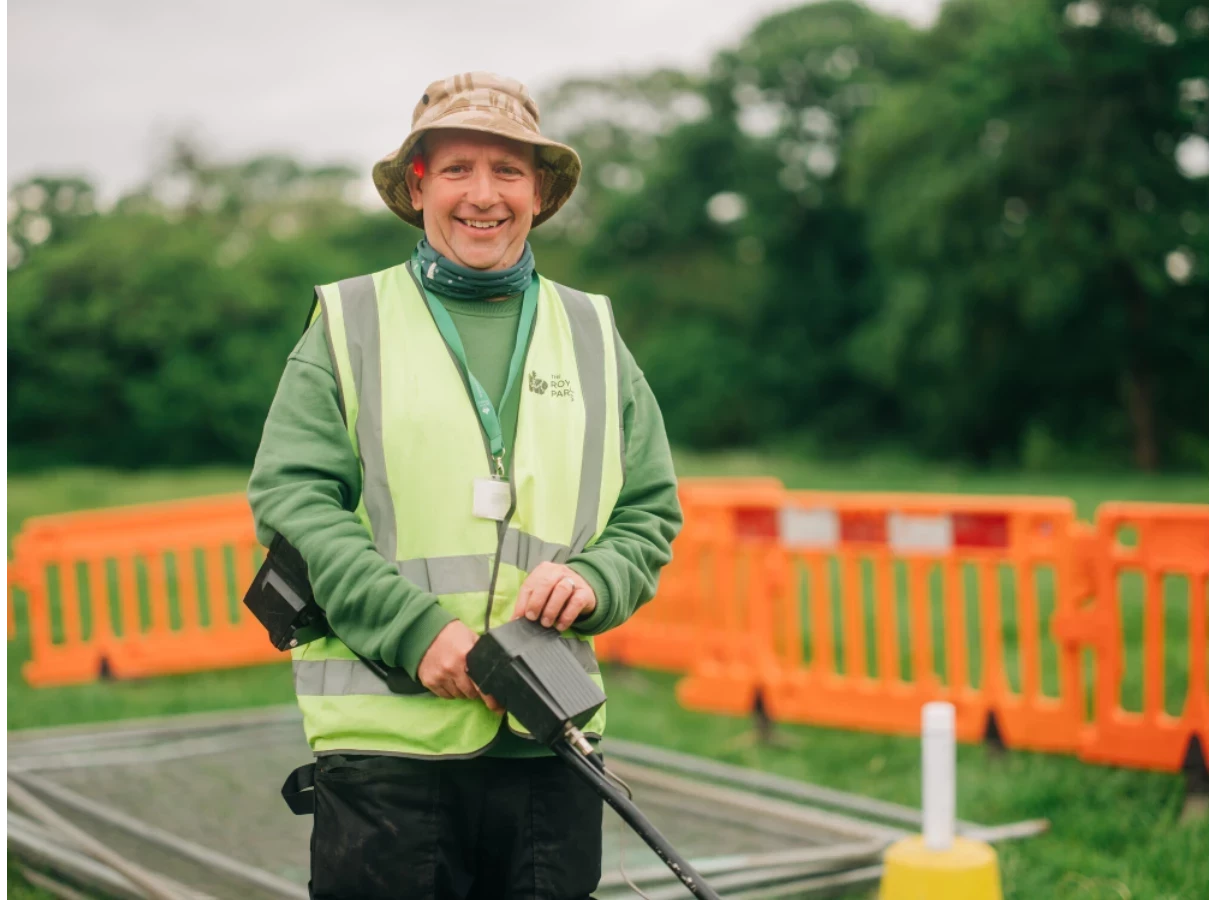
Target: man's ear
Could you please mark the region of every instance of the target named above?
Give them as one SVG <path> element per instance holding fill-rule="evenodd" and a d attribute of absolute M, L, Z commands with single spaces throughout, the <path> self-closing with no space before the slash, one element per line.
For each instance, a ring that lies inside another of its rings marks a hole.
<path fill-rule="evenodd" d="M 416 175 L 412 162 L 407 169 L 405 175 L 406 186 L 409 192 L 411 204 L 415 210 L 420 211 L 423 209 L 421 185 L 421 179 Z"/>
<path fill-rule="evenodd" d="M 533 209 L 533 216 L 538 215 L 542 209 L 543 203 L 544 190 L 545 180 L 549 173 L 546 169 L 538 166 L 536 169 L 534 198 Z"/>

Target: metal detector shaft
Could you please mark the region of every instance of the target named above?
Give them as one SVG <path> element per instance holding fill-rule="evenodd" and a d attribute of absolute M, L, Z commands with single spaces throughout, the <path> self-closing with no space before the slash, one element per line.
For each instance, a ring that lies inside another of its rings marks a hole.
<path fill-rule="evenodd" d="M 575 748 L 559 740 L 552 745 L 553 749 L 571 765 L 577 773 L 593 787 L 596 791 L 646 843 L 690 892 L 701 900 L 720 900 L 719 896 L 697 872 L 644 816 L 635 804 L 614 787 L 599 768 Z"/>
<path fill-rule="evenodd" d="M 578 641 L 567 641 L 555 630 L 522 617 L 490 630 L 480 637 L 467 656 L 467 670 L 478 688 L 495 697 L 516 717 L 536 740 L 550 746 L 592 787 L 651 848 L 694 896 L 703 900 L 720 900 L 700 875 L 649 822 L 637 807 L 608 780 L 608 773 L 581 731 L 606 701 L 602 689 L 590 677 L 574 648 L 584 646 Z"/>

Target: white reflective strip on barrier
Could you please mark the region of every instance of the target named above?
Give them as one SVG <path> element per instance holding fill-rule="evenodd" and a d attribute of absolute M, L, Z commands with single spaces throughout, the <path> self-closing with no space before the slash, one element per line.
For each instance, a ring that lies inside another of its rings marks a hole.
<path fill-rule="evenodd" d="M 831 547 L 838 545 L 840 535 L 839 518 L 836 511 L 828 509 L 808 509 L 787 507 L 780 510 L 780 534 L 783 545 L 790 548 Z"/>
<path fill-rule="evenodd" d="M 948 553 L 953 547 L 953 528 L 951 516 L 916 516 L 893 513 L 888 516 L 888 541 L 892 550 L 897 551 Z"/>

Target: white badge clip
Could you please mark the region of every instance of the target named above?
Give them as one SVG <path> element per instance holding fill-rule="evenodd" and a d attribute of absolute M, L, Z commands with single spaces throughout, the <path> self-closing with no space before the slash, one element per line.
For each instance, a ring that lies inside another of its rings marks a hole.
<path fill-rule="evenodd" d="M 504 520 L 509 512 L 511 503 L 511 490 L 509 482 L 495 478 L 478 478 L 474 480 L 473 499 L 473 516 L 498 521 Z"/>

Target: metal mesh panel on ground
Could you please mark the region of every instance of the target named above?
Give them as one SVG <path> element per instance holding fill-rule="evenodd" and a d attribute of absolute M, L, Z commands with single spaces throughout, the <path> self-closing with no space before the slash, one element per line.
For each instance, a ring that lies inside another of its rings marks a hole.
<path fill-rule="evenodd" d="M 9 776 L 65 818 L 139 866 L 214 897 L 269 898 L 306 897 L 311 818 L 291 816 L 278 792 L 286 773 L 310 758 L 296 710 L 275 709 L 234 714 L 178 717 L 156 721 L 9 735 Z M 768 776 L 763 791 L 746 788 L 743 771 L 718 765 L 708 773 L 690 758 L 622 742 L 605 743 L 608 763 L 632 785 L 636 803 L 687 858 L 746 884 L 761 883 L 745 873 L 771 869 L 774 853 L 818 855 L 827 859 L 809 866 L 816 873 L 871 866 L 882 845 L 909 830 L 889 820 L 914 818 L 914 812 L 874 803 L 866 816 L 831 812 L 797 795 L 813 787 Z M 603 882 L 599 897 L 630 896 L 618 871 L 621 848 L 629 874 L 644 881 L 648 892 L 680 888 L 653 853 L 605 807 Z M 855 851 L 842 861 L 831 859 L 831 847 Z M 16 811 L 10 794 L 10 822 Z"/>

